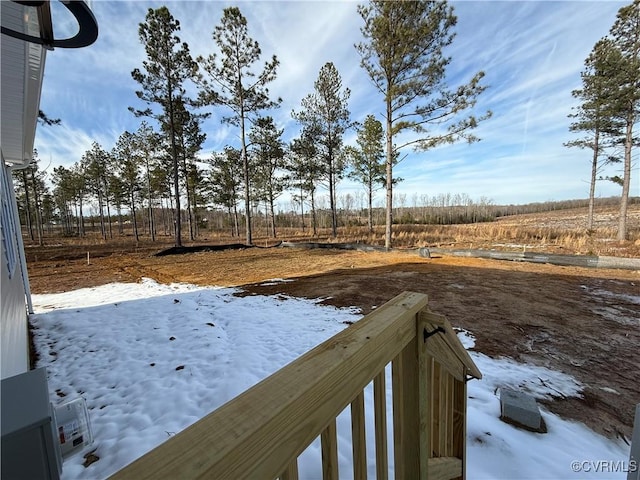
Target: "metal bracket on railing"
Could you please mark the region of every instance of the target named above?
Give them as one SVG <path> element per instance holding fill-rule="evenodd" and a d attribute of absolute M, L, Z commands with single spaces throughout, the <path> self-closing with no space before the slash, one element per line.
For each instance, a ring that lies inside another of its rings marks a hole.
<path fill-rule="evenodd" d="M 446 330 L 441 326 L 439 326 L 429 333 L 425 327 L 423 331 L 424 341 L 426 344 L 427 339 L 432 336 L 438 333 L 446 333 Z"/>

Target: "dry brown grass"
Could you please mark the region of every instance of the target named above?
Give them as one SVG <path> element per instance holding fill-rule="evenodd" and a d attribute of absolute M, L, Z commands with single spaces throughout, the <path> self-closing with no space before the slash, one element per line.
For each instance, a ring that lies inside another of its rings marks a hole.
<path fill-rule="evenodd" d="M 595 217 L 595 228 L 591 231 L 585 230 L 587 209 L 575 209 L 504 217 L 493 222 L 458 225 L 393 225 L 393 243 L 395 248 L 412 248 L 427 247 L 492 249 L 510 251 L 534 251 L 554 253 L 640 257 L 640 205 L 630 205 L 628 217 L 628 241 L 617 242 L 617 210 L 611 206 L 597 209 Z M 366 227 L 347 226 L 339 228 L 337 238 L 332 238 L 330 229 L 321 229 L 315 237 L 309 228 L 305 230 L 286 228 L 278 228 L 278 238 L 274 239 L 259 230 L 254 233 L 254 245 L 269 246 L 280 240 L 299 242 L 308 241 L 346 243 L 359 243 L 384 246 L 385 227 L 377 226 L 371 234 Z M 109 249 L 116 251 L 127 251 L 140 252 L 157 250 L 173 245 L 173 237 L 159 235 L 155 243 L 143 235 L 136 244 L 132 235 L 116 236 L 112 239 L 104 240 L 95 232 L 84 238 L 46 238 L 46 246 L 52 248 L 62 245 L 93 246 L 92 250 Z M 227 231 L 204 231 L 195 242 L 183 240 L 184 245 L 244 243 L 244 236 L 234 237 Z M 28 256 L 31 243 L 26 240 Z"/>
<path fill-rule="evenodd" d="M 613 208 L 609 207 L 598 210 L 595 217 L 595 228 L 590 231 L 585 230 L 587 209 L 578 209 L 505 217 L 493 222 L 459 225 L 394 225 L 394 245 L 398 247 L 428 247 L 496 249 L 511 251 L 538 251 L 592 255 L 608 255 L 634 257 L 640 256 L 640 205 L 632 205 L 629 211 L 628 220 L 628 240 L 624 242 L 617 242 L 617 211 Z M 330 239 L 327 231 L 323 231 L 321 237 L 337 242 L 357 242 L 384 246 L 384 227 L 378 227 L 370 234 L 365 227 L 345 227 L 340 230 L 337 239 Z"/>

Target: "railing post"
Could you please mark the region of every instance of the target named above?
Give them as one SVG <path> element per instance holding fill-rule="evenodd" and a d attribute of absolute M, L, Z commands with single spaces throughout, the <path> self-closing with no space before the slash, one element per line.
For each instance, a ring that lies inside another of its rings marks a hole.
<path fill-rule="evenodd" d="M 419 443 L 420 447 L 419 452 L 420 479 L 428 479 L 428 465 L 431 454 L 431 429 L 432 409 L 431 392 L 433 388 L 433 357 L 427 353 L 427 343 L 424 338 L 423 333 L 426 327 L 426 322 L 420 315 L 417 324 L 417 332 L 416 336 L 418 344 L 418 365 L 419 389 L 418 393 L 420 426 L 419 431 Z"/>
<path fill-rule="evenodd" d="M 393 399 L 393 432 L 395 467 L 395 480 L 406 479 L 420 479 L 420 412 L 418 396 L 420 381 L 418 377 L 418 352 L 419 348 L 418 337 L 416 334 L 404 348 L 391 364 Z M 416 332 L 418 322 L 416 316 Z"/>

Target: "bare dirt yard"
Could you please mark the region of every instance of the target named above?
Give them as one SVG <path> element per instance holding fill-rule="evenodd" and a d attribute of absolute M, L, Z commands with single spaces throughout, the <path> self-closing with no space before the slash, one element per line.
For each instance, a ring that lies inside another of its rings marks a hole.
<path fill-rule="evenodd" d="M 288 247 L 243 249 L 164 256 L 153 256 L 163 246 L 151 245 L 134 247 L 120 246 L 29 247 L 27 254 L 32 293 L 59 292 L 113 282 L 135 282 L 146 276 L 161 282 L 187 282 L 202 285 L 241 286 L 245 295 L 276 294 L 323 299 L 324 303 L 339 306 L 358 306 L 365 314 L 405 290 L 429 294 L 431 310 L 445 315 L 454 326 L 470 330 L 476 337 L 475 350 L 494 357 L 505 356 L 562 371 L 575 377 L 584 387 L 583 398 L 558 398 L 547 403 L 548 409 L 562 416 L 578 420 L 608 437 L 630 440 L 635 404 L 640 401 L 640 303 L 640 271 L 592 269 L 443 256 L 429 259 L 419 257 L 414 250 L 386 252 L 369 252 L 326 249 L 306 250 Z M 292 280 L 278 283 L 263 281 L 276 278 Z"/>

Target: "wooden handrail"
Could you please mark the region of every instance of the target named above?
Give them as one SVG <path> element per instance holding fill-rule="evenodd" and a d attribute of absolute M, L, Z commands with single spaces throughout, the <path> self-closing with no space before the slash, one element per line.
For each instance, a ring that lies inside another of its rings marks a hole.
<path fill-rule="evenodd" d="M 362 319 L 302 356 L 116 473 L 114 479 L 134 478 L 141 479 L 178 478 L 255 479 L 298 478 L 297 458 L 315 438 L 322 437 L 323 478 L 337 478 L 336 417 L 351 403 L 355 478 L 366 478 L 363 388 L 374 380 L 376 423 L 376 461 L 379 472 L 386 469 L 386 418 L 384 400 L 384 368 L 392 362 L 395 468 L 396 478 L 453 478 L 464 475 L 463 451 L 454 452 L 455 434 L 464 436 L 466 432 L 453 428 L 453 423 L 464 425 L 465 404 L 455 406 L 453 400 L 462 401 L 451 386 L 451 406 L 443 406 L 451 430 L 441 429 L 434 432 L 444 446 L 435 459 L 429 443 L 433 434 L 433 402 L 428 401 L 436 366 L 447 361 L 446 371 L 456 372 L 455 378 L 469 374 L 478 378 L 480 373 L 459 343 L 446 320 L 427 311 L 427 295 L 404 292 Z M 443 333 L 423 339 L 423 329 L 441 326 Z M 435 353 L 430 357 L 432 343 L 437 345 Z M 465 376 L 462 382 L 466 402 Z"/>

